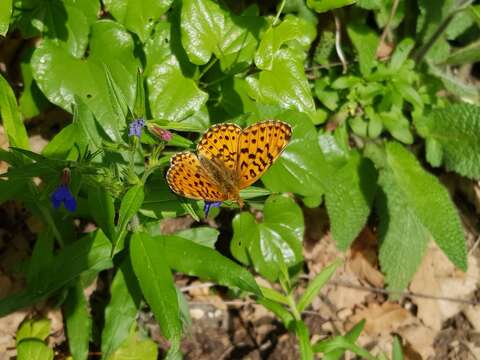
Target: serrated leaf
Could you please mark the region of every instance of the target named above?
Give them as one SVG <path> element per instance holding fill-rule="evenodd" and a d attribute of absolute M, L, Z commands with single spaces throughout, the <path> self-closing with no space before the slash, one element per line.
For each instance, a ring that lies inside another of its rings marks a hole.
<path fill-rule="evenodd" d="M 303 258 L 301 249 L 304 229 L 303 216 L 299 207 L 291 198 L 276 195 L 269 197 L 265 203 L 262 223 L 257 224 L 250 213 L 243 212 L 235 217 L 233 221 L 234 234 L 231 243 L 230 248 L 235 258 L 247 265 L 253 265 L 256 271 L 271 281 L 277 280 L 280 273 L 279 263 L 283 262 L 288 268 L 294 268 L 302 262 Z"/>
<path fill-rule="evenodd" d="M 480 179 L 480 143 L 478 140 L 478 134 L 480 134 L 480 107 L 475 105 L 465 104 L 453 104 L 443 108 L 438 108 L 431 112 L 428 117 L 424 118 L 416 124 L 420 133 L 427 141 L 427 158 L 438 160 L 438 156 L 434 154 L 433 144 L 441 146 L 441 150 L 443 161 L 447 169 L 458 173 L 472 179 Z M 431 163 L 438 166 L 438 161 Z"/>
<path fill-rule="evenodd" d="M 373 165 L 369 160 L 364 158 L 358 152 L 352 152 L 348 160 L 342 167 L 333 169 L 330 175 L 325 198 L 328 215 L 330 220 L 332 236 L 336 241 L 338 246 L 341 250 L 345 251 L 364 227 L 370 214 L 373 200 L 376 190 L 376 186 L 377 174 Z"/>
<path fill-rule="evenodd" d="M 299 51 L 288 48 L 282 48 L 276 52 L 271 66 L 271 70 L 264 70 L 257 74 L 246 77 L 250 88 L 249 95 L 263 104 L 276 105 L 286 109 L 294 109 L 309 114 L 311 117 L 315 111 L 315 106 L 311 92 L 305 73 L 303 65 L 304 59 L 304 53 Z"/>
<path fill-rule="evenodd" d="M 16 147 L 28 150 L 30 147 L 26 130 L 22 120 L 21 115 L 17 106 L 16 98 L 13 91 L 4 77 L 0 74 L 0 114 L 2 121 L 2 123 L 8 138 L 10 147 Z"/>
<path fill-rule="evenodd" d="M 208 94 L 200 90 L 194 81 L 184 76 L 181 70 L 180 65 L 174 55 L 171 55 L 161 63 L 152 67 L 148 75 L 147 80 L 151 110 L 154 117 L 172 121 L 180 121 L 198 111 L 206 102 L 208 98 Z M 169 93 L 169 97 L 164 95 Z"/>
<path fill-rule="evenodd" d="M 170 341 L 172 349 L 179 349 L 182 332 L 179 309 L 176 292 L 171 273 L 166 257 L 169 254 L 163 250 L 161 242 L 145 233 L 138 232 L 133 234 L 130 245 L 130 256 L 133 268 L 139 282 L 140 287 L 147 302 L 150 306 L 158 322 L 165 337 Z"/>
<path fill-rule="evenodd" d="M 83 290 L 83 286 L 80 280 L 69 290 L 64 307 L 64 315 L 66 322 L 66 328 L 68 336 L 68 342 L 70 351 L 74 358 L 77 360 L 87 359 L 88 355 L 90 335 L 92 330 L 92 322 Z"/>
<path fill-rule="evenodd" d="M 266 70 L 271 70 L 276 53 L 284 44 L 292 43 L 304 50 L 306 50 L 316 36 L 316 29 L 313 24 L 301 18 L 288 14 L 279 25 L 270 27 L 263 35 L 255 55 L 255 64 L 259 69 Z"/>
<path fill-rule="evenodd" d="M 376 63 L 376 53 L 379 41 L 379 38 L 376 32 L 366 25 L 354 22 L 347 22 L 347 32 L 358 54 L 360 70 L 363 76 L 368 76 Z"/>
<path fill-rule="evenodd" d="M 121 136 L 120 131 L 125 125 L 125 120 L 117 117 L 109 99 L 109 92 L 103 65 L 107 66 L 131 109 L 134 100 L 136 84 L 136 73 L 140 63 L 134 56 L 134 46 L 132 37 L 120 24 L 107 20 L 100 20 L 92 25 L 88 58 L 80 60 L 73 57 L 61 47 L 52 41 L 44 40 L 34 53 L 32 63 L 34 77 L 40 88 L 50 101 L 67 111 L 71 112 L 75 101 L 75 96 L 79 96 L 93 112 L 104 131 L 112 140 L 119 140 Z"/>
<path fill-rule="evenodd" d="M 458 213 L 446 189 L 439 183 L 438 179 L 425 171 L 420 165 L 414 156 L 398 143 L 389 142 L 386 146 L 386 161 L 395 181 L 395 185 L 402 193 L 409 206 L 408 209 L 417 217 L 419 222 L 427 229 L 435 241 L 453 263 L 464 272 L 467 268 L 466 245 Z M 404 212 L 408 210 L 403 207 Z"/>
<path fill-rule="evenodd" d="M 104 2 L 106 9 L 114 18 L 125 26 L 129 30 L 137 34 L 142 42 L 145 42 L 155 23 L 170 7 L 173 1 L 174 0 L 160 0 L 162 1 L 146 0 L 139 1 L 133 0 L 106 0 Z"/>
<path fill-rule="evenodd" d="M 115 352 L 120 346 L 129 336 L 130 331 L 135 322 L 141 298 L 141 293 L 131 265 L 130 259 L 127 256 L 120 265 L 110 287 L 110 301 L 105 310 L 105 324 L 103 328 L 101 345 L 102 353 L 102 359 L 109 359 L 111 354 Z"/>

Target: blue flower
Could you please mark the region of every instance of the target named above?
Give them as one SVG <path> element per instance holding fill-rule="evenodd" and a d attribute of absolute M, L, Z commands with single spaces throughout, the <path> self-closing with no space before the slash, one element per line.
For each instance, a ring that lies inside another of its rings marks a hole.
<path fill-rule="evenodd" d="M 213 202 L 205 201 L 204 207 L 204 211 L 205 217 L 207 217 L 209 212 L 211 208 L 217 208 L 221 206 L 222 202 Z"/>
<path fill-rule="evenodd" d="M 143 127 L 145 126 L 145 120 L 140 118 L 131 122 L 129 126 L 129 137 L 136 136 L 139 138 L 141 137 Z"/>
<path fill-rule="evenodd" d="M 52 205 L 57 210 L 63 202 L 65 209 L 71 212 L 75 211 L 77 207 L 77 203 L 76 200 L 70 191 L 67 185 L 61 183 L 56 189 L 53 193 L 50 198 Z"/>

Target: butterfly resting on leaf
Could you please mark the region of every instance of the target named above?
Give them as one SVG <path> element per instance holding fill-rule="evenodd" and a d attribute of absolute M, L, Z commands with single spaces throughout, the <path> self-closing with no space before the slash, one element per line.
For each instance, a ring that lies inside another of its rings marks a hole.
<path fill-rule="evenodd" d="M 204 200 L 206 204 L 221 202 L 228 200 L 236 202 L 242 207 L 243 201 L 240 196 L 240 191 L 258 180 L 279 156 L 290 140 L 292 132 L 289 124 L 275 120 L 269 120 L 254 124 L 242 130 L 238 125 L 229 123 L 214 125 L 201 138 L 197 146 L 197 154 L 190 152 L 182 152 L 173 156 L 170 161 L 170 166 L 166 176 L 169 187 L 177 194 L 191 199 Z"/>

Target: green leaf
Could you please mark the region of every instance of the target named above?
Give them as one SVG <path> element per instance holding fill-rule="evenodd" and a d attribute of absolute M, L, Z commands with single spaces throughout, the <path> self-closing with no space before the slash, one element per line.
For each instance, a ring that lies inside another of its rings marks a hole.
<path fill-rule="evenodd" d="M 376 53 L 379 41 L 378 34 L 366 25 L 354 22 L 347 22 L 347 32 L 358 54 L 360 70 L 363 76 L 368 76 L 376 63 Z"/>
<path fill-rule="evenodd" d="M 134 47 L 133 40 L 130 35 L 120 24 L 107 20 L 100 20 L 92 25 L 88 59 L 79 60 L 73 57 L 61 47 L 52 41 L 44 40 L 34 53 L 32 60 L 34 77 L 40 88 L 50 101 L 67 111 L 71 112 L 75 101 L 75 95 L 79 96 L 93 112 L 104 132 L 113 140 L 120 140 L 120 132 L 125 125 L 124 119 L 118 119 L 109 98 L 109 90 L 104 71 L 104 65 L 108 67 L 116 83 L 127 101 L 128 105 L 132 107 L 135 95 L 136 81 L 136 73 L 140 63 L 134 56 Z"/>
<path fill-rule="evenodd" d="M 10 147 L 16 147 L 24 149 L 29 149 L 30 147 L 26 130 L 22 120 L 21 115 L 18 109 L 15 95 L 14 95 L 13 91 L 4 77 L 0 74 L 0 114 L 3 126 L 8 137 Z"/>
<path fill-rule="evenodd" d="M 107 190 L 98 186 L 90 186 L 88 189 L 88 200 L 89 212 L 97 224 L 103 231 L 110 240 L 114 239 L 115 233 L 115 227 L 114 223 L 115 213 L 114 202 L 112 197 Z"/>
<path fill-rule="evenodd" d="M 115 253 L 117 247 L 121 241 L 123 241 L 127 231 L 127 226 L 130 221 L 137 213 L 141 207 L 143 203 L 144 199 L 144 192 L 143 185 L 139 184 L 131 187 L 125 194 L 121 202 L 119 213 L 118 227 L 115 239 L 113 243 L 112 254 Z"/>
<path fill-rule="evenodd" d="M 411 51 L 415 45 L 414 39 L 409 38 L 405 38 L 397 44 L 390 60 L 389 64 L 389 68 L 393 71 L 398 71 L 407 59 Z"/>
<path fill-rule="evenodd" d="M 154 238 L 157 244 L 162 247 L 157 250 L 164 254 L 167 262 L 168 261 L 170 267 L 180 272 L 206 280 L 210 280 L 225 286 L 246 291 L 261 297 L 261 292 L 252 275 L 246 269 L 212 249 L 195 243 L 189 240 L 174 236 L 159 236 Z"/>
<path fill-rule="evenodd" d="M 277 280 L 280 273 L 279 263 L 284 262 L 288 268 L 296 268 L 302 261 L 302 243 L 304 228 L 303 214 L 295 201 L 290 198 L 278 195 L 269 197 L 265 203 L 262 223 L 257 224 L 250 213 L 243 212 L 234 218 L 233 223 L 234 235 L 230 244 L 231 251 L 235 258 L 243 263 L 253 265 L 256 271 L 266 278 L 271 281 Z"/>
<path fill-rule="evenodd" d="M 271 70 L 264 70 L 254 75 L 247 77 L 247 81 L 250 88 L 249 95 L 261 103 L 272 105 L 276 105 L 286 109 L 294 109 L 308 114 L 313 117 L 315 110 L 315 105 L 305 73 L 303 64 L 304 62 L 304 53 L 297 50 L 286 48 L 282 48 L 277 51 L 271 65 Z"/>
<path fill-rule="evenodd" d="M 413 137 L 412 133 L 410 129 L 410 123 L 403 115 L 399 110 L 395 109 L 389 112 L 381 112 L 379 115 L 385 128 L 387 129 L 394 138 L 406 144 L 413 144 Z"/>
<path fill-rule="evenodd" d="M 304 19 L 288 14 L 280 24 L 274 27 L 270 27 L 263 35 L 260 43 L 255 55 L 255 64 L 259 69 L 266 70 L 271 70 L 276 53 L 284 44 L 289 43 L 294 47 L 296 46 L 303 50 L 308 50 L 308 48 L 316 36 L 316 28 L 313 24 Z"/>
<path fill-rule="evenodd" d="M 402 360 L 404 359 L 403 355 L 402 346 L 398 336 L 394 336 L 393 340 L 392 355 L 392 360 Z"/>
<path fill-rule="evenodd" d="M 176 236 L 186 239 L 190 240 L 200 245 L 215 249 L 215 244 L 220 233 L 216 228 L 206 227 L 199 227 L 182 230 L 175 233 Z"/>
<path fill-rule="evenodd" d="M 17 179 L 9 179 L 7 180 L 0 180 L 0 205 L 6 201 L 11 200 L 17 198 L 18 194 L 25 191 L 26 183 L 22 182 Z"/>
<path fill-rule="evenodd" d="M 314 358 L 313 351 L 310 342 L 309 330 L 305 324 L 302 320 L 296 320 L 294 326 L 294 330 L 299 342 L 300 352 L 300 356 L 301 360 L 313 360 Z"/>
<path fill-rule="evenodd" d="M 49 348 L 43 341 L 37 339 L 33 339 L 29 338 L 22 341 L 17 345 L 17 360 L 53 360 L 54 356 L 53 349 Z"/>
<path fill-rule="evenodd" d="M 281 304 L 288 306 L 290 303 L 288 298 L 272 288 L 265 287 L 261 286 L 262 295 L 267 299 L 278 303 Z"/>
<path fill-rule="evenodd" d="M 299 313 L 303 312 L 307 308 L 317 295 L 321 289 L 328 281 L 334 274 L 338 266 L 342 265 L 341 261 L 336 261 L 326 267 L 311 281 L 309 283 L 307 288 L 300 299 L 297 304 L 297 309 Z"/>
<path fill-rule="evenodd" d="M 251 63 L 257 44 L 258 32 L 265 22 L 261 17 L 253 16 L 236 16 L 224 10 L 216 2 L 209 0 L 186 0 L 182 2 L 181 17 L 181 37 L 183 46 L 191 62 L 198 65 L 207 64 L 213 53 L 219 60 L 223 70 L 227 70 L 238 63 L 243 66 Z"/>
<path fill-rule="evenodd" d="M 157 345 L 153 340 L 149 339 L 143 339 L 136 333 L 132 333 L 119 349 L 115 351 L 112 355 L 108 360 L 156 360 L 158 357 L 158 349 Z"/>
<path fill-rule="evenodd" d="M 363 157 L 357 152 L 352 152 L 346 163 L 341 167 L 337 167 L 332 171 L 330 175 L 325 197 L 326 205 L 331 226 L 332 235 L 340 249 L 345 251 L 364 227 L 370 214 L 373 200 L 376 190 L 377 173 L 371 161 Z"/>
<path fill-rule="evenodd" d="M 10 18 L 12 13 L 12 0 L 5 0 L 0 3 L 0 34 L 1 36 L 5 36 L 8 31 L 9 26 L 10 22 Z"/>
<path fill-rule="evenodd" d="M 154 66 L 149 73 L 147 79 L 149 99 L 151 106 L 152 115 L 157 118 L 173 121 L 180 121 L 198 111 L 206 102 L 208 98 L 208 94 L 200 90 L 194 81 L 184 76 L 181 70 L 180 65 L 173 54 L 160 64 Z M 169 97 L 164 95 L 169 93 Z"/>
<path fill-rule="evenodd" d="M 458 213 L 446 189 L 439 183 L 438 179 L 424 170 L 420 165 L 415 157 L 400 144 L 391 142 L 386 144 L 386 168 L 381 174 L 381 185 L 387 197 L 386 203 L 389 209 L 382 209 L 380 213 L 383 218 L 382 244 L 380 248 L 380 257 L 382 268 L 386 268 L 387 278 L 393 286 L 400 286 L 409 281 L 421 259 L 422 248 L 424 248 L 428 232 L 451 261 L 464 272 L 467 268 L 466 245 Z M 398 256 L 398 250 L 403 249 L 408 252 L 408 256 Z M 408 241 L 412 241 L 411 245 L 406 245 L 407 240 L 405 234 L 409 234 Z"/>
<path fill-rule="evenodd" d="M 170 341 L 171 349 L 178 350 L 182 334 L 182 328 L 179 309 L 176 292 L 167 258 L 170 254 L 163 249 L 162 242 L 156 238 L 152 237 L 145 233 L 138 232 L 133 234 L 130 245 L 130 255 L 134 271 L 137 277 L 144 296 L 159 323 L 165 337 Z"/>
<path fill-rule="evenodd" d="M 129 337 L 130 329 L 134 326 L 141 298 L 141 293 L 131 265 L 130 259 L 127 256 L 122 262 L 112 282 L 110 290 L 110 301 L 105 310 L 105 324 L 103 328 L 101 346 L 103 359 L 109 359 L 111 354 L 115 352 L 125 340 Z"/>
<path fill-rule="evenodd" d="M 92 322 L 83 290 L 82 282 L 78 281 L 69 291 L 65 302 L 64 315 L 66 322 L 66 328 L 68 336 L 68 342 L 70 351 L 73 357 L 77 360 L 87 359 L 88 356 L 90 336 L 92 328 Z"/>
<path fill-rule="evenodd" d="M 451 53 L 445 61 L 445 64 L 450 65 L 459 65 L 469 63 L 474 63 L 480 60 L 480 41 L 477 41 L 470 44 Z"/>
<path fill-rule="evenodd" d="M 454 171 L 464 176 L 474 179 L 480 179 L 480 144 L 477 136 L 480 132 L 480 107 L 468 104 L 453 104 L 443 108 L 438 108 L 431 112 L 428 117 L 424 118 L 416 123 L 419 132 L 427 141 L 427 143 L 434 141 L 436 145 L 440 145 L 443 156 L 443 160 L 447 169 Z M 427 149 L 427 158 L 436 158 L 432 152 L 432 143 Z"/>
<path fill-rule="evenodd" d="M 307 0 L 307 6 L 309 7 L 318 13 L 321 13 L 329 11 L 335 9 L 347 6 L 355 3 L 357 1 L 355 0 Z"/>
<path fill-rule="evenodd" d="M 145 42 L 151 32 L 156 20 L 158 20 L 170 7 L 173 1 L 174 0 L 163 0 L 159 1 L 149 0 L 140 1 L 130 0 L 105 0 L 104 3 L 106 9 L 117 21 L 121 23 L 129 30 L 137 34 L 142 42 Z"/>
<path fill-rule="evenodd" d="M 79 138 L 79 131 L 78 127 L 76 123 L 70 124 L 61 129 L 45 147 L 42 152 L 43 155 L 50 158 L 63 159 L 67 159 L 70 152 L 73 146 L 78 142 Z"/>
<path fill-rule="evenodd" d="M 44 319 L 36 320 L 30 319 L 23 322 L 19 328 L 16 334 L 16 341 L 17 345 L 24 339 L 34 338 L 38 339 L 42 341 L 46 339 L 49 335 L 51 330 L 51 321 L 48 319 Z"/>
<path fill-rule="evenodd" d="M 318 144 L 316 129 L 306 115 L 293 111 L 285 111 L 274 116 L 274 118 L 287 122 L 292 126 L 292 138 L 279 159 L 278 158 L 272 167 L 263 175 L 262 180 L 266 187 L 273 192 L 292 192 L 304 196 L 310 196 L 319 199 L 324 192 L 325 186 L 324 186 L 327 174 L 322 170 L 326 168 L 327 164 Z"/>
<path fill-rule="evenodd" d="M 42 268 L 38 277 L 39 281 L 25 290 L 7 297 L 0 300 L 0 317 L 4 316 L 16 310 L 30 305 L 43 299 L 76 278 L 82 273 L 88 270 L 97 272 L 112 266 L 110 255 L 111 248 L 111 244 L 102 232 L 98 230 L 64 247 L 45 268 Z"/>
<path fill-rule="evenodd" d="M 39 278 L 41 274 L 41 270 L 49 266 L 53 259 L 54 239 L 53 232 L 49 226 L 45 230 L 39 233 L 32 252 L 32 255 L 29 262 L 27 272 L 27 286 L 32 287 L 43 279 Z"/>

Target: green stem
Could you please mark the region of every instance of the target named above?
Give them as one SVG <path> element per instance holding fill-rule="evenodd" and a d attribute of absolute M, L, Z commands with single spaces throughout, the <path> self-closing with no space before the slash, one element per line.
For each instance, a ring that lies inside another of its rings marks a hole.
<path fill-rule="evenodd" d="M 282 12 L 286 2 L 286 0 L 282 0 L 282 1 L 278 10 L 275 18 L 272 24 L 272 27 L 276 25 Z"/>
<path fill-rule="evenodd" d="M 211 68 L 218 60 L 218 58 L 214 58 L 203 68 L 200 74 L 197 79 L 198 80 L 200 80 Z"/>
<path fill-rule="evenodd" d="M 287 295 L 287 298 L 291 312 L 295 319 L 295 320 L 300 321 L 301 321 L 301 314 L 298 312 L 296 303 L 292 292 Z"/>

